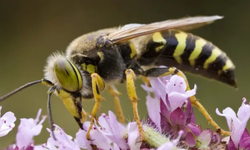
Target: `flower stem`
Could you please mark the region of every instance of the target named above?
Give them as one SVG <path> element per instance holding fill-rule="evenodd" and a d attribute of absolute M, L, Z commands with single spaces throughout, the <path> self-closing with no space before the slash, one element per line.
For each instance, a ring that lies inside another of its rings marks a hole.
<path fill-rule="evenodd" d="M 170 140 L 167 136 L 163 135 L 155 130 L 155 129 L 146 125 L 143 125 L 144 130 L 145 134 L 145 143 L 146 141 L 149 145 L 150 143 L 150 146 L 158 148 L 160 146 L 165 143 L 170 141 Z"/>

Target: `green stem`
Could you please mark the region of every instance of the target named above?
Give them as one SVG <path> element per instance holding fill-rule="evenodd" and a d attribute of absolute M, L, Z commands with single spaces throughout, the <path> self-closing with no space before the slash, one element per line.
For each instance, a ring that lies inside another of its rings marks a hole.
<path fill-rule="evenodd" d="M 144 127 L 145 135 L 146 136 L 145 141 L 146 142 L 149 144 L 150 144 L 150 146 L 157 148 L 161 146 L 163 144 L 170 141 L 170 140 L 167 136 L 163 135 L 160 133 L 156 131 L 155 130 L 155 129 L 146 125 L 142 126 Z"/>

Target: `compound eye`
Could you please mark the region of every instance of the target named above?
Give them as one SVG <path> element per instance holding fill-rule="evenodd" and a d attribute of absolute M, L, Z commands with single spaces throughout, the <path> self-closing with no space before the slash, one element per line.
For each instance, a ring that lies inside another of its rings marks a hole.
<path fill-rule="evenodd" d="M 62 87 L 64 89 L 70 92 L 76 92 L 80 90 L 81 90 L 82 86 L 82 78 L 80 73 L 76 66 L 71 62 L 65 58 L 61 57 L 63 58 L 58 58 L 54 65 L 54 72 L 58 80 L 58 81 Z"/>

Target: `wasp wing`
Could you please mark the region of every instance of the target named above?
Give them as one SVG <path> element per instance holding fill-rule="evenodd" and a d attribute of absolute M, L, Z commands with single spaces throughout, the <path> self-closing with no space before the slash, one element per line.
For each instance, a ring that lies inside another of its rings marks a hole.
<path fill-rule="evenodd" d="M 224 18 L 220 16 L 202 16 L 200 17 L 192 17 L 177 19 L 173 20 L 169 20 L 147 24 L 130 24 L 126 25 L 119 30 L 115 32 L 111 33 L 107 36 L 107 39 L 113 44 L 118 42 L 125 41 L 141 36 L 151 34 L 155 32 L 172 29 L 176 29 L 185 31 L 197 28 L 202 26 L 207 25 L 215 21 L 216 20 Z"/>

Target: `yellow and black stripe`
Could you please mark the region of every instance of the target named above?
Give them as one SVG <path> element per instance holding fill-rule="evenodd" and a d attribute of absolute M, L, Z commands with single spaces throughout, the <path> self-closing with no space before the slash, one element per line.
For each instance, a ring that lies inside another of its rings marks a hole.
<path fill-rule="evenodd" d="M 162 32 L 157 32 L 153 34 L 151 38 L 146 44 L 146 46 L 141 56 L 138 60 L 141 65 L 165 65 L 170 67 L 174 66 L 184 71 L 188 71 L 197 74 L 223 82 L 235 87 L 237 87 L 235 80 L 234 73 L 235 68 L 233 63 L 227 55 L 217 47 L 210 42 L 203 39 L 197 36 L 187 33 L 181 31 L 173 30 Z"/>

